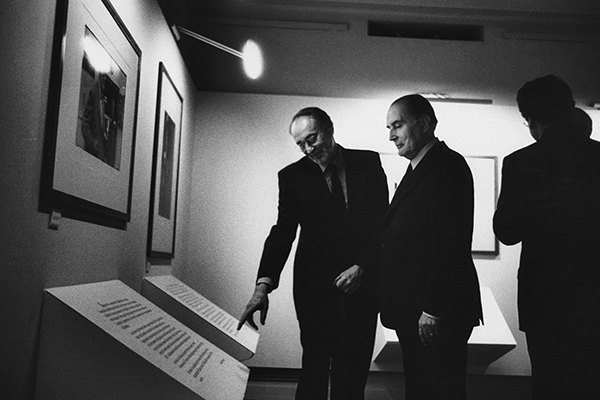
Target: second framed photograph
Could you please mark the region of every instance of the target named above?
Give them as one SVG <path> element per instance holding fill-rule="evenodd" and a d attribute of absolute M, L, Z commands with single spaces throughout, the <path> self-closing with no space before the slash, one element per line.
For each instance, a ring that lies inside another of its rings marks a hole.
<path fill-rule="evenodd" d="M 149 226 L 147 252 L 148 256 L 158 258 L 174 258 L 176 223 L 180 149 L 183 99 L 174 84 L 162 61 L 159 66 L 156 116 L 151 191 Z"/>

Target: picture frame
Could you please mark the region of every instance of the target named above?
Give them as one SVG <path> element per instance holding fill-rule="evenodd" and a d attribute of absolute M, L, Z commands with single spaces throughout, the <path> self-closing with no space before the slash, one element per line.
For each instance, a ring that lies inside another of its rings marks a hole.
<path fill-rule="evenodd" d="M 180 150 L 183 110 L 183 99 L 170 76 L 164 64 L 160 61 L 159 66 L 153 159 L 147 251 L 149 257 L 169 259 L 174 257 L 175 249 L 176 225 L 179 172 Z"/>
<path fill-rule="evenodd" d="M 499 253 L 499 243 L 493 231 L 493 216 L 495 211 L 498 194 L 498 185 L 497 181 L 498 173 L 498 160 L 496 156 L 467 156 L 465 158 L 472 172 L 474 183 L 475 208 L 472 250 L 473 255 L 492 256 L 497 256 Z"/>
<path fill-rule="evenodd" d="M 131 202 L 141 60 L 141 50 L 109 0 L 58 0 L 56 12 L 42 171 L 39 209 L 43 212 L 60 212 L 62 216 L 126 230 L 131 217 Z"/>

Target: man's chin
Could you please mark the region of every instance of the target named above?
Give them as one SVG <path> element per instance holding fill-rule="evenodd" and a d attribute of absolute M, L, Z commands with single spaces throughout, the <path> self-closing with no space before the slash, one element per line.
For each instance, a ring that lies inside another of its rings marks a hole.
<path fill-rule="evenodd" d="M 398 149 L 398 155 L 405 158 L 409 159 L 409 160 L 413 158 L 414 157 L 410 157 L 411 152 L 406 149 L 402 148 L 403 149 Z"/>
<path fill-rule="evenodd" d="M 308 156 L 310 160 L 318 164 L 322 164 L 326 162 L 327 159 L 328 158 L 322 155 L 318 155 L 316 156 Z"/>

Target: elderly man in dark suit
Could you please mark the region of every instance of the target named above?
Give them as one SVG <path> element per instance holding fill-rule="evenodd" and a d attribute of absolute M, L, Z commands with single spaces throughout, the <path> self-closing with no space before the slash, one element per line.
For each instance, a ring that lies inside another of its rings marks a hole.
<path fill-rule="evenodd" d="M 426 399 L 466 399 L 465 383 L 467 356 L 467 341 L 474 326 L 479 325 L 482 315 L 478 278 L 471 256 L 474 208 L 474 194 L 472 174 L 464 158 L 434 136 L 437 121 L 434 111 L 429 102 L 420 95 L 408 95 L 393 102 L 387 114 L 388 137 L 396 145 L 399 155 L 410 160 L 409 170 L 401 182 L 385 215 L 381 245 L 380 289 L 382 322 L 386 327 L 396 330 L 402 350 L 407 400 Z"/>
<path fill-rule="evenodd" d="M 376 260 L 372 256 L 376 241 L 379 224 L 388 204 L 388 192 L 386 179 L 378 154 L 371 151 L 345 149 L 336 143 L 333 136 L 333 125 L 328 115 L 317 107 L 300 110 L 294 117 L 290 127 L 290 136 L 307 156 L 279 171 L 279 209 L 278 218 L 265 243 L 254 294 L 240 320 L 240 326 L 246 321 L 255 328 L 253 313 L 260 310 L 260 321 L 264 324 L 268 306 L 268 293 L 278 287 L 280 274 L 288 257 L 299 225 L 300 234 L 294 265 L 294 301 L 301 334 L 300 338 L 303 350 L 301 374 L 296 393 L 296 400 L 327 400 L 330 375 L 331 377 L 331 400 L 362 400 L 372 356 L 377 317 L 374 291 Z"/>
<path fill-rule="evenodd" d="M 518 281 L 519 328 L 525 332 L 532 369 L 534 399 L 600 399 L 600 263 L 600 142 L 590 139 L 591 123 L 582 110 L 576 111 L 571 89 L 562 79 L 552 74 L 526 83 L 517 93 L 518 107 L 535 142 L 507 156 L 503 162 L 501 191 L 494 217 L 494 230 L 499 240 L 506 245 L 522 244 Z"/>

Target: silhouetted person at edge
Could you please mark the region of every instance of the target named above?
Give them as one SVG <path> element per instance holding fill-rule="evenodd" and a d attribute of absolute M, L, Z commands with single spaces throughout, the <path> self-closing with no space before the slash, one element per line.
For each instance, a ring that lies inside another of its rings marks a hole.
<path fill-rule="evenodd" d="M 600 399 L 600 275 L 600 143 L 590 138 L 591 120 L 584 124 L 585 115 L 575 115 L 575 105 L 571 89 L 563 80 L 552 74 L 525 83 L 517 94 L 518 108 L 536 142 L 507 156 L 503 163 L 501 192 L 494 218 L 494 230 L 499 240 L 506 245 L 521 243 L 521 255 L 518 276 L 518 304 L 520 329 L 525 332 L 532 368 L 533 398 L 537 400 L 570 399 Z"/>

